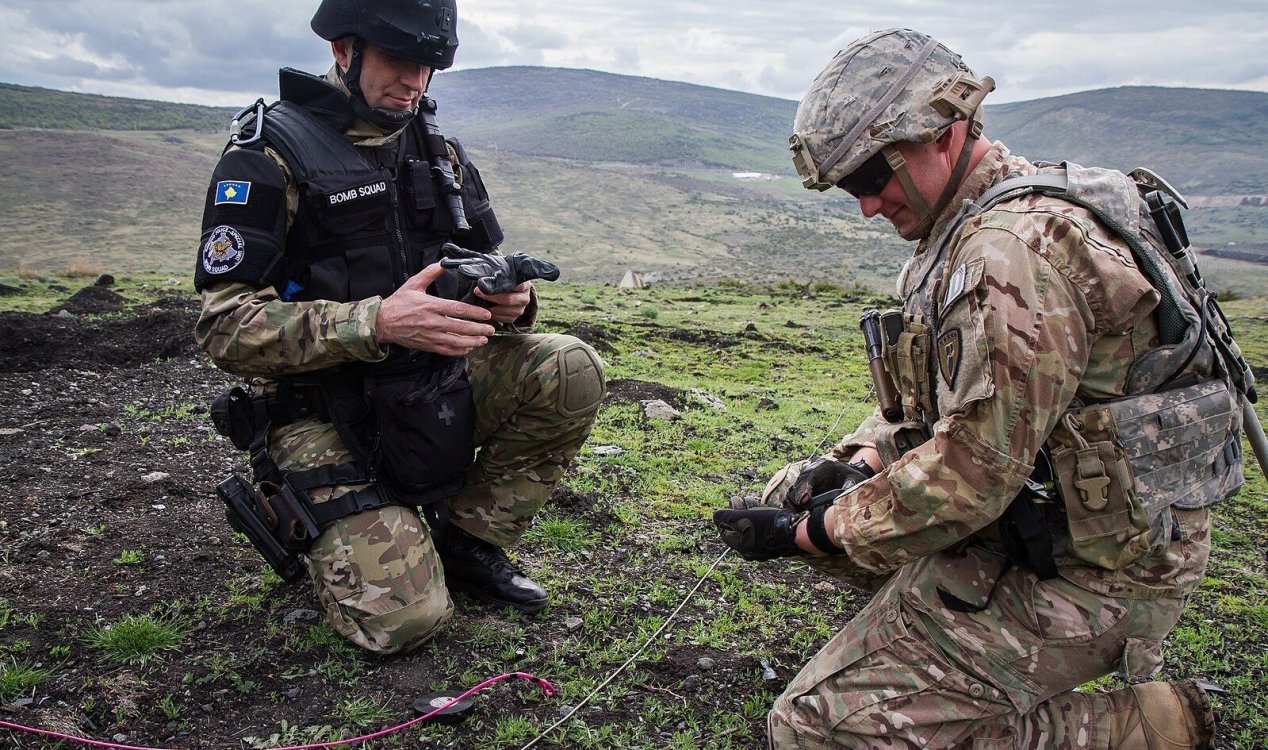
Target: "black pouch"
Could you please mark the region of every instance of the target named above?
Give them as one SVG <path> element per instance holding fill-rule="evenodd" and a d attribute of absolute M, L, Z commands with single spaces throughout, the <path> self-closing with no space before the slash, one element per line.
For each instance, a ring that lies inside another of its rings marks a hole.
<path fill-rule="evenodd" d="M 229 438 L 233 445 L 240 450 L 248 450 L 254 437 L 261 426 L 258 422 L 256 409 L 251 396 L 244 388 L 236 386 L 223 392 L 213 402 L 210 408 L 210 414 L 217 432 L 222 435 Z"/>
<path fill-rule="evenodd" d="M 475 408 L 464 359 L 432 356 L 422 360 L 424 366 L 407 368 L 404 372 L 376 371 L 366 377 L 366 386 L 378 430 L 378 440 L 375 453 L 377 474 L 393 494 L 414 504 L 424 504 L 455 494 L 462 489 L 466 470 L 474 460 Z"/>

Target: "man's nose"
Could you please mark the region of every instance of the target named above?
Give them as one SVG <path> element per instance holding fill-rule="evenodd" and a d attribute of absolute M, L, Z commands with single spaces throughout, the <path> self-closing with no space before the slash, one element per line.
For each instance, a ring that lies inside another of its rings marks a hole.
<path fill-rule="evenodd" d="M 883 201 L 879 196 L 871 195 L 864 195 L 859 198 L 860 211 L 866 218 L 870 218 L 880 212 Z"/>
<path fill-rule="evenodd" d="M 431 71 L 429 67 L 413 63 L 406 62 L 402 64 L 398 72 L 400 83 L 407 86 L 412 90 L 421 92 L 426 90 Z"/>

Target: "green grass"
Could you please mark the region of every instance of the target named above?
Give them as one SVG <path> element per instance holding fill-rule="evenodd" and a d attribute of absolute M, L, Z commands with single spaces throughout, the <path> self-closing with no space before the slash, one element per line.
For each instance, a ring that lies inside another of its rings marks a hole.
<path fill-rule="evenodd" d="M 0 659 L 0 704 L 7 703 L 22 697 L 30 695 L 53 671 L 48 669 L 37 668 L 26 662 L 20 662 L 15 658 Z"/>
<path fill-rule="evenodd" d="M 117 622 L 93 627 L 84 636 L 86 643 L 101 651 L 108 660 L 127 665 L 144 666 L 165 652 L 177 650 L 186 633 L 186 627 L 182 622 L 149 614 L 136 615 L 126 615 Z"/>

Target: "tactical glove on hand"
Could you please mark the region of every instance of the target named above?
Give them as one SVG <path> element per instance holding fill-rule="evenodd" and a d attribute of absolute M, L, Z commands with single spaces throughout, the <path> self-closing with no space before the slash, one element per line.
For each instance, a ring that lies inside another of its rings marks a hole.
<path fill-rule="evenodd" d="M 490 295 L 512 292 L 523 282 L 535 279 L 553 281 L 559 278 L 560 270 L 555 264 L 518 252 L 506 256 L 482 253 L 466 249 L 452 243 L 445 243 L 442 247 L 443 258 L 441 262 L 442 268 L 454 270 L 463 277 L 475 282 L 481 291 Z"/>
<path fill-rule="evenodd" d="M 812 499 L 829 492 L 836 491 L 828 500 L 833 499 L 843 491 L 872 477 L 876 473 L 864 462 L 847 463 L 828 457 L 821 457 L 808 464 L 798 476 L 785 495 L 784 504 L 791 509 L 799 511 L 809 509 Z"/>
<path fill-rule="evenodd" d="M 808 555 L 795 544 L 798 515 L 783 509 L 764 507 L 741 510 L 724 509 L 714 511 L 713 519 L 723 541 L 748 561 L 761 561 L 783 557 Z"/>

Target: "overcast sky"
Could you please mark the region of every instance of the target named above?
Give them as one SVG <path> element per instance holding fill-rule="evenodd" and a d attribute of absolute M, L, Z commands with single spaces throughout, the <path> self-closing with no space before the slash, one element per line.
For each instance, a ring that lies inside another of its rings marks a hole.
<path fill-rule="evenodd" d="M 510 65 L 539 65 L 585 68 L 682 81 L 797 100 L 835 51 L 871 30 L 903 25 L 930 33 L 961 54 L 978 75 L 991 75 L 999 85 L 992 102 L 1016 101 L 1110 86 L 1142 84 L 1268 90 L 1268 0 L 960 0 L 458 0 L 460 46 L 455 69 Z M 0 0 L 0 81 L 91 93 L 231 106 L 274 95 L 277 69 L 285 65 L 322 73 L 330 66 L 329 47 L 307 27 L 317 0 Z"/>

